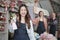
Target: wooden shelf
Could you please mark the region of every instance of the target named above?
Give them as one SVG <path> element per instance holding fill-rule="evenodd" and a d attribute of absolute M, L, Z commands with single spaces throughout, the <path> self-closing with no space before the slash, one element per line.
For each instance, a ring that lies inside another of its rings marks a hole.
<path fill-rule="evenodd" d="M 0 24 L 6 24 L 8 23 L 4 22 L 0 21 Z"/>
<path fill-rule="evenodd" d="M 5 7 L 5 5 L 1 4 L 0 3 L 0 7 L 6 8 Z M 9 9 L 9 6 L 8 7 Z"/>
<path fill-rule="evenodd" d="M 4 17 L 2 18 L 0 18 L 0 21 L 6 21 L 6 18 Z"/>
<path fill-rule="evenodd" d="M 0 3 L 0 7 L 6 8 L 5 7 L 5 6 L 1 4 Z"/>
<path fill-rule="evenodd" d="M 0 24 L 4 24 L 4 25 L 8 23 L 1 22 L 3 23 L 0 23 Z"/>
<path fill-rule="evenodd" d="M 6 13 L 5 8 L 0 7 L 0 13 L 6 14 L 4 13 Z"/>
<path fill-rule="evenodd" d="M 0 35 L 1 34 L 5 33 L 3 34 L 7 33 L 4 31 L 0 31 Z"/>
<path fill-rule="evenodd" d="M 0 14 L 6 14 L 6 12 L 4 12 L 0 11 Z"/>

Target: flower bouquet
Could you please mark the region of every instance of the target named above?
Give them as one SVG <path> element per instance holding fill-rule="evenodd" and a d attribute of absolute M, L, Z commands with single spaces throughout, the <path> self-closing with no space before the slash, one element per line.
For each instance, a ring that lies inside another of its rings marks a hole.
<path fill-rule="evenodd" d="M 57 40 L 57 38 L 53 36 L 53 35 L 46 32 L 44 32 L 44 33 L 40 35 L 40 40 Z"/>

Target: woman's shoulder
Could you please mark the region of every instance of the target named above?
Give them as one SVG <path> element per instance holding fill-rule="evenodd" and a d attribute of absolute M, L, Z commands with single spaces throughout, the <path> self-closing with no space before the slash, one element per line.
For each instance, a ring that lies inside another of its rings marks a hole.
<path fill-rule="evenodd" d="M 46 20 L 48 19 L 44 17 L 44 20 Z"/>

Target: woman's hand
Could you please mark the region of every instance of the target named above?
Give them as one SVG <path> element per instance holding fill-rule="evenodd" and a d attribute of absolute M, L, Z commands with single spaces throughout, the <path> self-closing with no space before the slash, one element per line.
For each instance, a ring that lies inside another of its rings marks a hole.
<path fill-rule="evenodd" d="M 36 25 L 37 25 L 39 20 L 40 19 L 36 18 L 32 20 L 33 24 Z"/>

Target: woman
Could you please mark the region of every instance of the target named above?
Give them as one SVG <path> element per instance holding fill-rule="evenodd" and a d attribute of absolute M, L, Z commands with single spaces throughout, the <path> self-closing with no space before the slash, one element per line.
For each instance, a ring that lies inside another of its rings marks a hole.
<path fill-rule="evenodd" d="M 50 25 L 50 33 L 54 35 L 55 37 L 56 29 L 57 23 L 56 14 L 54 13 L 51 14 Z"/>
<path fill-rule="evenodd" d="M 46 31 L 47 33 L 47 20 L 44 16 L 44 14 L 41 10 L 39 13 L 39 16 L 38 21 L 39 19 L 38 23 L 37 32 L 39 35 L 45 32 Z"/>
<path fill-rule="evenodd" d="M 19 20 L 16 23 L 17 24 L 17 27 L 19 29 L 15 30 L 15 32 L 14 32 L 14 40 L 36 40 L 34 39 L 34 33 L 33 33 L 34 31 L 33 31 L 33 27 L 31 26 L 31 24 L 30 24 L 30 17 L 27 7 L 25 4 L 20 5 L 20 7 L 19 7 L 19 12 L 18 13 L 19 13 Z M 31 34 L 33 34 L 32 36 Z M 30 31 L 32 31 L 30 32 Z M 31 36 L 30 35 L 31 35 Z M 31 37 L 32 37 L 32 38 Z"/>

